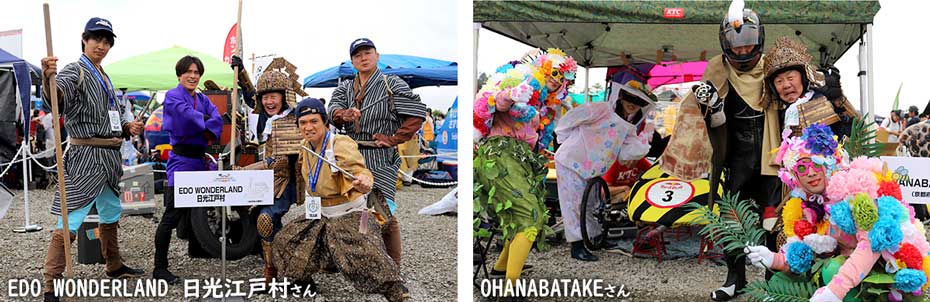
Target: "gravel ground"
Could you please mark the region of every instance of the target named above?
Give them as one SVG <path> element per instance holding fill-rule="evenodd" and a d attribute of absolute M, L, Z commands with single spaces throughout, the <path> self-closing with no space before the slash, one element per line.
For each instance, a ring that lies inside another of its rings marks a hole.
<path fill-rule="evenodd" d="M 625 298 L 579 298 L 535 299 L 531 301 L 710 301 L 709 296 L 711 291 L 717 288 L 726 280 L 726 268 L 722 263 L 712 260 L 698 264 L 696 258 L 683 258 L 658 262 L 655 258 L 631 257 L 623 253 L 599 251 L 593 252 L 601 259 L 596 262 L 585 262 L 576 260 L 570 257 L 570 247 L 566 242 L 555 243 L 549 251 L 541 252 L 533 250 L 525 263 L 534 266 L 531 270 L 524 272 L 523 278 L 540 279 L 602 279 L 605 285 L 622 286 L 629 296 Z M 750 280 L 762 277 L 762 270 L 751 266 L 746 271 Z M 489 251 L 488 270 L 492 267 L 500 251 Z M 476 288 L 474 295 L 475 301 L 490 301 L 480 296 L 480 289 Z M 667 236 L 666 240 L 674 244 L 673 239 Z M 737 299 L 733 301 L 744 301 L 744 299 Z"/>
<path fill-rule="evenodd" d="M 535 267 L 523 273 L 523 278 L 538 279 L 602 279 L 605 285 L 624 286 L 625 293 L 631 293 L 627 298 L 580 298 L 532 299 L 532 301 L 711 301 L 710 293 L 721 286 L 726 278 L 726 267 L 721 259 L 704 260 L 700 265 L 695 257 L 658 261 L 653 257 L 639 255 L 632 257 L 625 253 L 612 251 L 597 251 L 593 253 L 601 259 L 596 262 L 585 262 L 576 260 L 570 257 L 570 245 L 564 242 L 556 243 L 549 251 L 543 252 L 533 250 L 525 263 Z M 749 264 L 747 268 L 747 278 L 749 282 L 763 278 L 765 271 Z M 492 269 L 501 248 L 495 246 L 489 253 L 488 270 Z M 475 288 L 473 295 L 475 301 L 494 301 L 484 297 L 480 293 L 480 288 Z M 742 295 L 731 301 L 737 302 L 747 301 L 747 295 Z M 676 240 L 666 234 L 665 239 L 673 246 Z M 930 295 L 925 295 L 925 299 L 930 302 Z"/>
<path fill-rule="evenodd" d="M 402 272 L 414 301 L 454 301 L 456 296 L 456 216 L 438 216 L 430 217 L 415 214 L 419 209 L 441 199 L 450 189 L 426 189 L 414 184 L 398 192 L 399 215 L 404 248 Z M 43 227 L 42 231 L 23 234 L 13 233 L 12 229 L 24 225 L 24 211 L 22 191 L 14 191 L 16 196 L 8 213 L 0 223 L 0 230 L 6 234 L 0 238 L 0 280 L 19 279 L 38 279 L 41 283 L 43 263 L 50 238 L 50 232 L 56 220 L 48 211 L 55 190 L 29 190 L 31 221 Z M 148 275 L 152 271 L 154 247 L 154 234 L 157 224 L 156 220 L 136 215 L 121 218 L 120 249 L 123 258 L 128 265 L 144 269 Z M 193 259 L 187 256 L 187 243 L 174 237 L 168 254 L 172 271 L 183 278 L 196 279 L 219 278 L 221 274 L 221 262 L 216 259 Z M 381 295 L 368 295 L 359 293 L 339 274 L 318 275 L 316 279 L 322 293 L 310 301 L 385 301 Z M 263 264 L 259 256 L 249 256 L 236 261 L 230 261 L 227 266 L 228 279 L 244 281 L 262 276 Z M 169 286 L 168 297 L 151 298 L 71 299 L 71 301 L 199 301 L 184 298 L 184 285 Z M 74 261 L 74 277 L 88 279 L 105 279 L 103 265 L 82 265 Z M 8 282 L 3 282 L 0 286 L 0 301 L 13 300 L 8 295 Z M 284 218 L 284 223 L 302 215 L 299 208 L 293 208 Z M 272 301 L 271 296 L 255 296 L 248 301 Z M 156 201 L 159 207 L 156 217 L 161 217 L 162 196 L 158 195 Z M 72 247 L 72 257 L 76 258 L 76 242 Z M 243 288 L 249 288 L 247 281 Z"/>

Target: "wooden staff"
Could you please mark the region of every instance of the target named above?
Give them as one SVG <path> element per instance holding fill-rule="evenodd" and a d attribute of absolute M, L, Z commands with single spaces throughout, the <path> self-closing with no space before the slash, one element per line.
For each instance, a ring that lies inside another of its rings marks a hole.
<path fill-rule="evenodd" d="M 233 81 L 232 100 L 231 122 L 230 147 L 230 161 L 232 166 L 237 166 L 236 157 L 237 127 L 237 118 L 239 106 L 238 105 L 238 81 L 240 69 L 237 65 L 234 69 Z M 238 7 L 236 27 L 236 47 L 233 54 L 238 56 L 241 48 L 241 22 L 242 0 L 238 0 Z"/>
<path fill-rule="evenodd" d="M 66 232 L 63 238 L 66 272 L 67 279 L 73 277 L 72 268 L 72 262 L 70 248 L 70 232 L 68 218 L 68 211 L 66 199 L 63 159 L 63 153 L 61 145 L 61 128 L 59 115 L 56 74 L 54 73 L 49 76 L 48 80 L 51 108 L 52 106 L 52 114 L 55 143 L 56 165 L 60 198 L 61 216 L 63 228 Z M 54 56 L 53 51 L 50 20 L 49 5 L 48 0 L 44 1 L 43 6 L 47 52 L 48 57 Z"/>

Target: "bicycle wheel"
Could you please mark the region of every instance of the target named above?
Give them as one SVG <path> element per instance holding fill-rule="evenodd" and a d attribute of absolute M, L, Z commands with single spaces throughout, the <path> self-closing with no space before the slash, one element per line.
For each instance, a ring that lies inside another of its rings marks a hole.
<path fill-rule="evenodd" d="M 591 179 L 587 182 L 580 206 L 580 224 L 582 239 L 589 250 L 596 250 L 603 246 L 603 243 L 606 237 L 602 234 L 601 236 L 591 236 L 594 230 L 588 230 L 588 220 L 594 219 L 598 226 L 602 226 L 604 221 L 604 211 L 610 195 L 607 184 L 601 177 L 596 177 Z"/>

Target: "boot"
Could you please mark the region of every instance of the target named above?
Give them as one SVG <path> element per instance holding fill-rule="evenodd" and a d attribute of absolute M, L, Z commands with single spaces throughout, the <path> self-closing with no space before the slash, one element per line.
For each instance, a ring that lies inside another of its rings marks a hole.
<path fill-rule="evenodd" d="M 571 257 L 578 260 L 585 261 L 598 261 L 599 259 L 598 257 L 590 253 L 584 246 L 584 242 L 579 240 L 580 241 L 571 242 Z"/>
<path fill-rule="evenodd" d="M 320 294 L 319 289 L 317 285 L 313 279 L 312 278 L 306 281 L 302 280 L 295 280 L 294 279 L 293 284 L 298 286 L 299 287 L 301 292 L 305 292 L 309 289 L 312 292 L 316 294 Z"/>
<path fill-rule="evenodd" d="M 388 291 L 384 293 L 385 298 L 390 302 L 399 302 L 407 300 L 411 298 L 408 289 L 401 283 L 395 283 Z"/>
<path fill-rule="evenodd" d="M 738 292 L 746 286 L 745 267 L 745 257 L 740 257 L 739 254 L 732 255 L 728 254 L 726 257 L 726 262 L 728 271 L 727 278 L 722 287 L 712 292 L 711 299 L 715 301 L 727 301 L 735 297 L 741 293 Z"/>
<path fill-rule="evenodd" d="M 262 246 L 265 264 L 264 272 L 264 276 L 266 284 L 271 284 L 273 279 L 277 277 L 278 272 L 273 262 L 272 253 L 272 243 L 262 240 Z"/>
<path fill-rule="evenodd" d="M 113 278 L 140 277 L 144 275 L 144 271 L 139 269 L 135 269 L 127 266 L 123 263 L 120 255 L 118 241 L 118 222 L 110 224 L 99 224 L 101 252 L 106 262 L 105 270 L 108 277 Z"/>
<path fill-rule="evenodd" d="M 154 268 L 152 275 L 152 279 L 164 280 L 170 285 L 174 285 L 180 283 L 180 278 L 172 273 L 166 268 Z"/>
<path fill-rule="evenodd" d="M 401 262 L 401 257 L 402 251 L 400 230 L 396 215 L 394 216 L 382 227 L 382 238 L 384 242 L 387 253 L 393 260 L 400 268 Z"/>
<path fill-rule="evenodd" d="M 45 301 L 57 301 L 58 297 L 55 297 L 53 293 L 54 287 L 54 279 L 59 279 L 64 278 L 62 274 L 65 270 L 65 262 L 63 241 L 65 232 L 69 235 L 69 245 L 77 238 L 69 232 L 62 229 L 53 231 L 51 240 L 48 249 L 44 267 L 44 283 Z"/>

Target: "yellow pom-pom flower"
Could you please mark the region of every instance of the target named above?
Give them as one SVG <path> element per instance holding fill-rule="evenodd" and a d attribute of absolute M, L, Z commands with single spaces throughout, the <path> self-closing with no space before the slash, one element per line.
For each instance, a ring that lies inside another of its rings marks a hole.
<path fill-rule="evenodd" d="M 786 237 L 791 237 L 795 236 L 794 229 L 794 225 L 796 221 L 802 219 L 803 215 L 801 206 L 802 200 L 799 198 L 790 198 L 786 203 L 782 211 L 782 218 L 784 225 L 784 233 Z"/>

